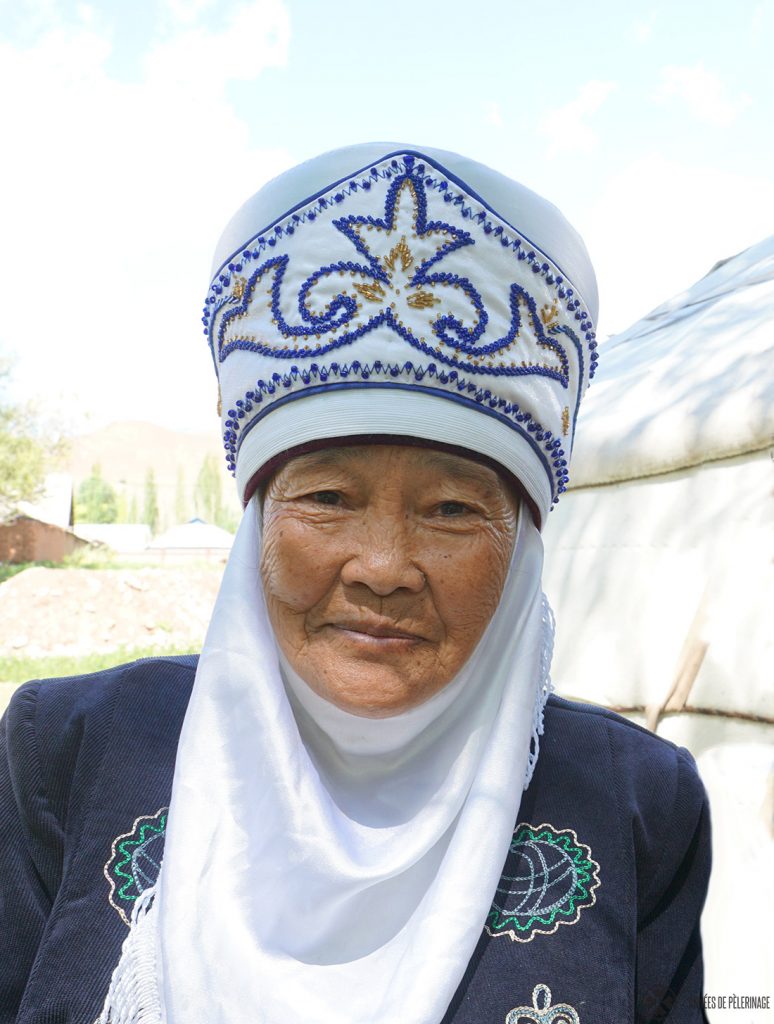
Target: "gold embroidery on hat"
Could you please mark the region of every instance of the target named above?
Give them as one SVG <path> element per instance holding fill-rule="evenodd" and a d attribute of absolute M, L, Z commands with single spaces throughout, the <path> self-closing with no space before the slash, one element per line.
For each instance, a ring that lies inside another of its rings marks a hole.
<path fill-rule="evenodd" d="M 393 286 L 392 278 L 399 262 L 401 272 L 406 273 L 415 261 L 404 234 L 400 240 L 381 261 L 383 265 L 387 270 L 390 278 L 389 284 L 394 287 L 395 294 L 400 294 L 400 288 Z M 436 295 L 418 286 L 412 293 L 407 294 L 406 299 L 407 305 L 415 309 L 425 309 L 439 304 L 441 300 Z M 356 292 L 371 302 L 381 302 L 387 295 L 379 281 L 366 284 L 353 283 Z"/>
<path fill-rule="evenodd" d="M 406 300 L 408 305 L 413 308 L 418 309 L 428 308 L 434 305 L 439 304 L 441 300 L 435 295 L 420 288 L 413 294 L 409 295 Z"/>
<path fill-rule="evenodd" d="M 401 286 L 405 287 L 405 303 L 415 309 L 426 309 L 439 304 L 441 300 L 428 289 L 411 284 L 409 272 L 417 261 L 407 241 L 407 233 L 402 233 L 396 244 L 392 245 L 387 253 L 377 259 L 388 275 L 387 286 L 396 295 L 401 295 Z M 425 250 L 429 245 L 437 252 L 448 244 L 449 231 L 444 227 L 431 226 L 421 236 L 417 231 L 419 215 L 419 201 L 414 181 L 406 180 L 401 184 L 394 202 L 392 225 L 386 230 L 378 228 L 379 234 L 389 240 L 396 235 L 402 209 L 407 216 L 402 219 L 410 221 L 408 233 L 415 239 L 421 238 Z M 388 295 L 378 281 L 354 286 L 358 293 L 369 302 L 380 302 Z M 351 228 L 364 242 L 361 232 L 363 225 L 352 223 Z M 368 231 L 374 230 L 375 226 L 370 224 L 365 226 Z M 432 252 L 424 252 L 424 259 L 429 258 Z M 476 315 L 474 326 L 479 322 Z M 396 308 L 391 302 L 390 308 Z M 368 249 L 373 252 L 371 244 Z"/>
<path fill-rule="evenodd" d="M 568 387 L 569 369 L 566 353 L 558 339 L 563 314 L 558 301 L 548 296 L 540 307 L 531 293 L 517 282 L 510 283 L 510 326 L 506 334 L 491 341 L 481 336 L 489 318 L 484 302 L 473 283 L 449 270 L 427 275 L 428 268 L 464 245 L 475 244 L 470 233 L 428 218 L 422 180 L 408 177 L 388 197 L 383 221 L 350 216 L 334 222 L 368 259 L 370 268 L 341 260 L 310 274 L 297 294 L 297 306 L 303 322 L 297 324 L 285 319 L 292 307 L 282 291 L 293 287 L 293 270 L 286 276 L 291 256 L 274 256 L 248 278 L 233 276 L 230 296 L 219 303 L 216 313 L 223 309 L 217 343 L 221 360 L 235 348 L 253 349 L 259 345 L 254 335 L 241 330 L 250 311 L 258 287 L 266 289 L 268 319 L 285 344 L 261 340 L 261 351 L 276 349 L 283 358 L 302 352 L 317 355 L 355 340 L 383 322 L 410 344 L 431 354 L 427 341 L 416 340 L 429 329 L 440 341 L 433 350 L 443 362 L 485 372 L 489 370 L 547 374 Z M 500 243 L 517 247 L 500 229 Z M 497 328 L 493 318 L 490 331 Z M 301 345 L 302 338 L 313 343 Z M 569 434 L 569 418 L 564 432 Z"/>
<path fill-rule="evenodd" d="M 559 324 L 559 309 L 555 300 L 551 305 L 545 304 L 541 307 L 540 316 L 543 325 L 548 329 Z"/>
<path fill-rule="evenodd" d="M 403 235 L 397 245 L 393 247 L 389 254 L 382 259 L 383 264 L 392 273 L 395 269 L 396 260 L 400 257 L 401 269 L 405 272 L 414 262 L 414 258 L 408 246 L 405 235 Z"/>
<path fill-rule="evenodd" d="M 370 284 L 362 284 L 354 283 L 354 287 L 357 292 L 369 301 L 374 302 L 380 302 L 385 297 L 386 293 L 379 282 L 374 282 Z"/>

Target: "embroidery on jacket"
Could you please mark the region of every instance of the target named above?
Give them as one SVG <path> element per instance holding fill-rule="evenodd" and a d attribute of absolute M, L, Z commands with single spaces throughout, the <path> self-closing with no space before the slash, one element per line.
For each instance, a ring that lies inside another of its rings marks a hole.
<path fill-rule="evenodd" d="M 548 985 L 538 984 L 532 991 L 532 1007 L 523 1006 L 514 1008 L 506 1015 L 505 1024 L 581 1024 L 579 1016 L 576 1010 L 568 1004 L 563 1003 L 552 1006 L 552 995 Z"/>
<path fill-rule="evenodd" d="M 129 928 L 132 906 L 143 892 L 155 884 L 158 877 L 163 853 L 168 807 L 162 807 L 153 815 L 144 815 L 136 818 L 130 831 L 117 836 L 112 842 L 110 858 L 104 867 L 103 872 L 110 886 L 108 901 Z"/>
<path fill-rule="evenodd" d="M 595 890 L 600 886 L 599 864 L 591 858 L 591 848 L 580 842 L 572 829 L 558 829 L 547 823 L 536 826 L 521 822 L 515 829 L 503 872 L 485 926 L 487 933 L 494 938 L 506 934 L 514 941 L 529 942 L 538 934 L 553 934 L 561 924 L 570 925 L 577 923 L 582 909 L 594 905 L 596 898 Z"/>

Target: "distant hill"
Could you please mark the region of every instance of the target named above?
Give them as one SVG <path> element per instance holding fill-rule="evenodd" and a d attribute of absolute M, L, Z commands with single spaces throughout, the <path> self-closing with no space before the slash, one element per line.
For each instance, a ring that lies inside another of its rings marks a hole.
<path fill-rule="evenodd" d="M 196 481 L 207 456 L 217 467 L 217 477 L 225 516 L 237 523 L 241 513 L 234 481 L 226 469 L 222 445 L 217 432 L 197 434 L 174 431 L 142 421 L 120 421 L 95 431 L 72 438 L 68 453 L 61 468 L 72 473 L 76 495 L 81 482 L 90 476 L 95 465 L 100 467 L 102 477 L 116 490 L 123 521 L 141 521 L 145 498 L 146 479 L 149 470 L 153 470 L 159 509 L 158 533 L 196 515 L 207 518 L 195 499 Z M 131 512 L 136 512 L 138 518 L 133 520 Z"/>

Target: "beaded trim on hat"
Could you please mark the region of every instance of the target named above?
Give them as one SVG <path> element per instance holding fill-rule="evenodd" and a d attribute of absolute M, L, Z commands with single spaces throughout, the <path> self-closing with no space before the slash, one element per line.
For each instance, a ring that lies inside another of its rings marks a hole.
<path fill-rule="evenodd" d="M 218 272 L 207 296 L 203 319 L 226 406 L 223 438 L 228 466 L 233 473 L 243 440 L 275 406 L 329 389 L 387 387 L 425 391 L 471 405 L 506 424 L 528 441 L 548 477 L 554 504 L 567 485 L 567 469 L 580 399 L 598 361 L 596 336 L 582 300 L 555 264 L 450 173 L 425 156 L 405 152 L 391 156 L 327 188 L 252 237 Z M 246 378 L 248 365 L 263 376 Z"/>

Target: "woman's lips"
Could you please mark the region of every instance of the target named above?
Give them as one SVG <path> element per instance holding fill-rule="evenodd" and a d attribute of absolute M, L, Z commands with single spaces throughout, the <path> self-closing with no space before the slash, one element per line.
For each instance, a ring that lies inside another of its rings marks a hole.
<path fill-rule="evenodd" d="M 380 623 L 344 621 L 329 623 L 330 628 L 339 631 L 352 640 L 379 645 L 394 645 L 420 642 L 425 638 L 420 635 L 396 628 L 392 625 Z"/>

